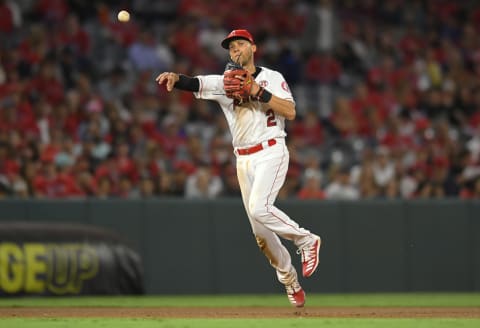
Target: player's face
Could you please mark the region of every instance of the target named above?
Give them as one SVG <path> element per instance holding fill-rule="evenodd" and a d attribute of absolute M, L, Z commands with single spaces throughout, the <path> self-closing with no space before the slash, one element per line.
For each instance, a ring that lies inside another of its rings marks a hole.
<path fill-rule="evenodd" d="M 233 61 L 238 63 L 243 66 L 247 65 L 249 62 L 253 60 L 253 54 L 256 50 L 256 46 L 251 44 L 249 41 L 242 39 L 237 39 L 239 40 L 234 40 L 230 42 L 229 47 L 229 51 L 230 57 Z"/>

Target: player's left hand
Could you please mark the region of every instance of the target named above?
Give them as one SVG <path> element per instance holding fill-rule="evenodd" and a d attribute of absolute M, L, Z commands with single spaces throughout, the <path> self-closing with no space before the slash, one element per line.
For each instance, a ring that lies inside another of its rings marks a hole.
<path fill-rule="evenodd" d="M 227 97 L 235 100 L 236 104 L 244 103 L 250 101 L 250 97 L 252 92 L 252 88 L 255 83 L 253 78 L 250 73 L 239 65 L 229 63 L 225 69 L 223 79 L 224 89 Z"/>

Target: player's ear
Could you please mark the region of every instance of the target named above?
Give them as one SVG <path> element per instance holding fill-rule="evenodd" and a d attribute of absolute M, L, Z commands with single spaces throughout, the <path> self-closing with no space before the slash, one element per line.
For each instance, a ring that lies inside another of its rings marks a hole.
<path fill-rule="evenodd" d="M 254 44 L 252 44 L 252 52 L 255 53 L 257 49 L 257 46 Z"/>

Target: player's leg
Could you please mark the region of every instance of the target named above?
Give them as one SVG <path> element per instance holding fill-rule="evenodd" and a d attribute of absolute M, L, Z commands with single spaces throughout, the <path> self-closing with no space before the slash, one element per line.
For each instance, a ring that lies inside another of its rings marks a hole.
<path fill-rule="evenodd" d="M 256 157 L 253 167 L 254 175 L 248 201 L 248 210 L 251 217 L 269 230 L 281 237 L 293 241 L 298 248 L 302 258 L 303 276 L 307 277 L 311 276 L 318 266 L 319 260 L 318 255 L 321 243 L 320 237 L 301 227 L 286 214 L 274 205 L 278 193 L 284 182 L 288 168 L 289 157 L 287 147 L 281 143 L 277 147 L 273 147 L 266 149 L 262 157 Z"/>
<path fill-rule="evenodd" d="M 282 284 L 287 285 L 294 283 L 297 279 L 297 273 L 295 269 L 292 265 L 292 261 L 289 252 L 281 242 L 279 237 L 275 233 L 268 229 L 261 223 L 253 218 L 253 217 L 250 213 L 248 206 L 252 188 L 253 179 L 255 175 L 254 173 L 252 161 L 245 157 L 237 159 L 237 174 L 243 201 L 251 227 L 259 248 L 264 254 L 270 262 L 270 263 L 276 270 L 278 279 Z"/>
<path fill-rule="evenodd" d="M 281 242 L 280 238 L 275 233 L 268 229 L 262 224 L 253 218 L 248 209 L 248 205 L 251 193 L 252 185 L 255 174 L 254 173 L 252 163 L 248 158 L 241 158 L 237 160 L 237 174 L 241 191 L 243 202 L 258 246 L 267 258 L 272 266 L 276 271 L 277 278 L 287 289 L 287 294 L 292 305 L 297 306 L 303 306 L 305 297 L 304 293 L 299 284 L 297 273 L 291 262 L 291 258 L 289 252 Z"/>

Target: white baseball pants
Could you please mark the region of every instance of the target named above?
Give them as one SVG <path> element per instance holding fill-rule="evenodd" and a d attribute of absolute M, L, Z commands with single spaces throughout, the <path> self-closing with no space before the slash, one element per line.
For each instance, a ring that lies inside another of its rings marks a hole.
<path fill-rule="evenodd" d="M 280 237 L 291 241 L 299 248 L 308 244 L 311 240 L 310 231 L 302 228 L 286 214 L 273 205 L 285 180 L 289 163 L 289 155 L 284 138 L 276 138 L 276 144 L 255 153 L 247 155 L 237 155 L 237 174 L 244 204 L 251 226 L 259 247 L 276 270 L 278 279 L 281 283 L 286 285 L 292 283 L 297 277 L 296 271 L 292 264 L 289 252 L 281 242 Z"/>

